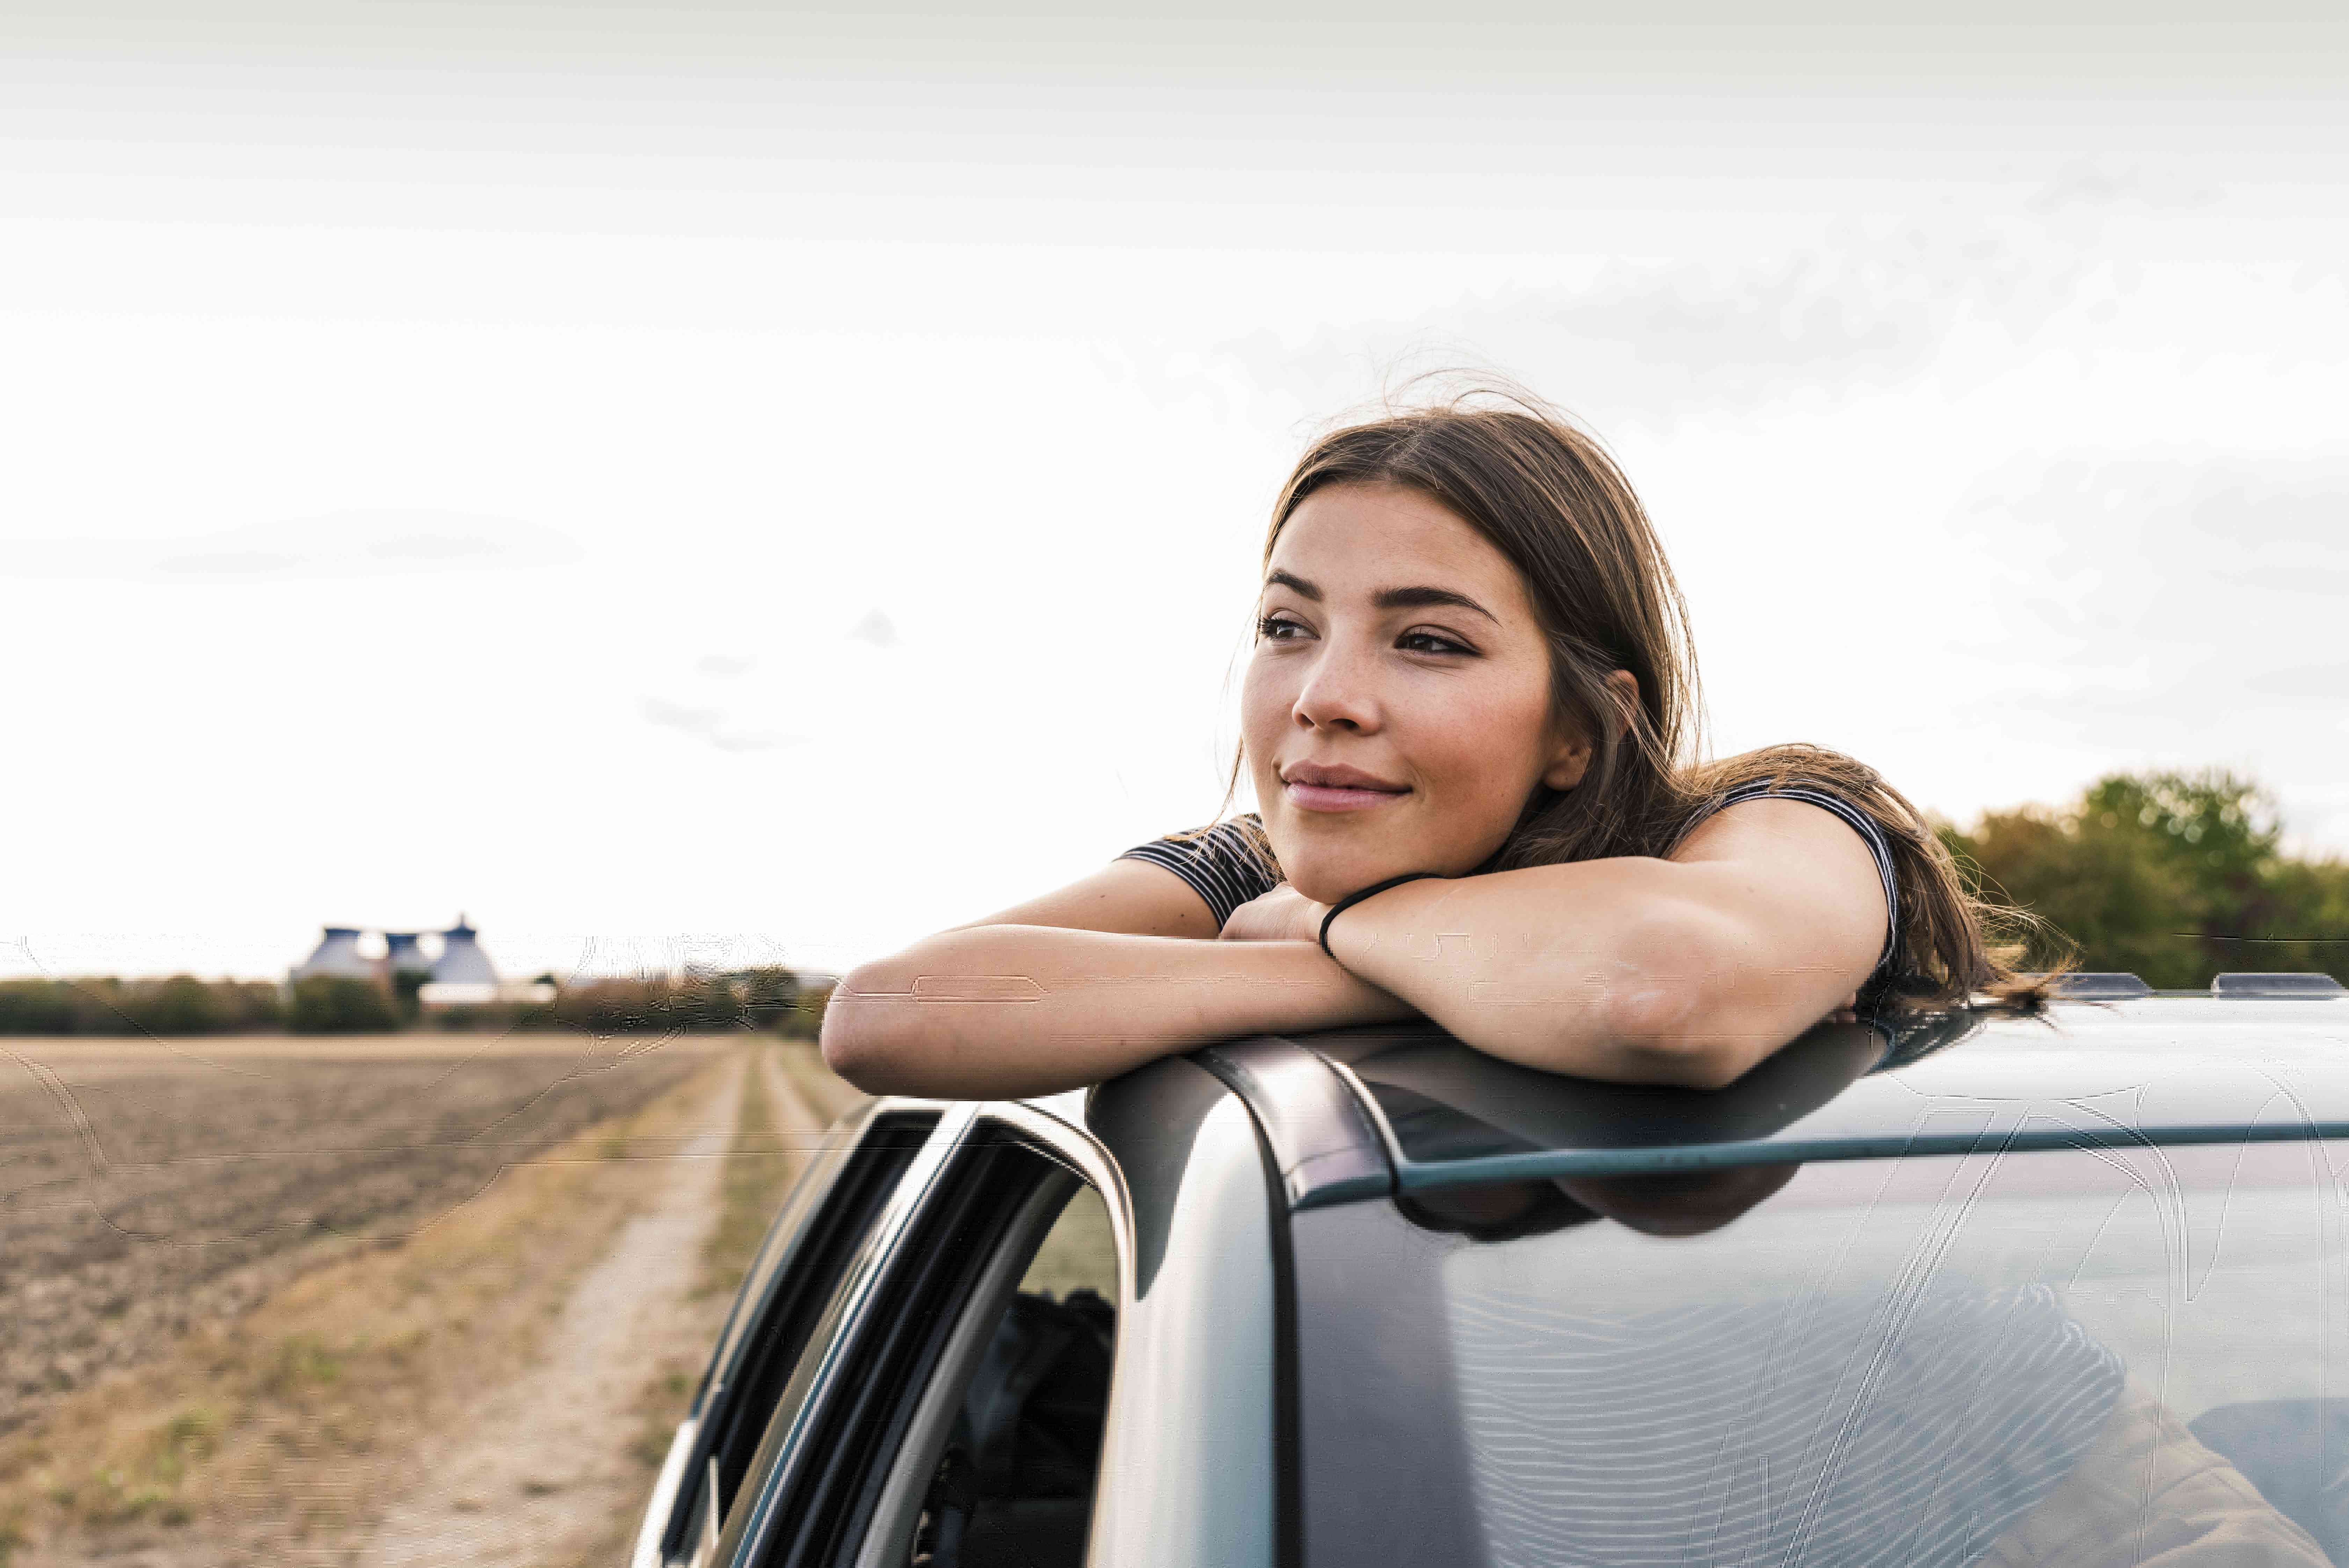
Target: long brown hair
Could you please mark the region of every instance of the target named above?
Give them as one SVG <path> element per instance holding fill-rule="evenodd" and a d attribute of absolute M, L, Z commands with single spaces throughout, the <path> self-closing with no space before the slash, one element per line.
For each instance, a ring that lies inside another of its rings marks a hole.
<path fill-rule="evenodd" d="M 2013 969 L 2032 918 L 1978 895 L 1918 810 L 1869 767 L 1841 754 L 1807 744 L 1779 745 L 1718 761 L 1701 761 L 1701 691 L 1685 603 L 1644 508 L 1615 462 L 1595 438 L 1526 392 L 1490 384 L 1330 431 L 1308 449 L 1279 493 L 1266 541 L 1267 564 L 1283 524 L 1310 493 L 1334 484 L 1396 484 L 1426 494 L 1475 529 L 1509 560 L 1522 578 L 1549 644 L 1554 714 L 1568 732 L 1588 738 L 1594 754 L 1581 782 L 1567 792 L 1537 789 L 1490 868 L 1504 869 L 1621 856 L 1664 857 L 1731 792 L 1754 784 L 1800 784 L 1843 800 L 1877 823 L 1891 850 L 1901 918 L 1891 966 L 1868 1000 L 1899 1007 L 1945 1006 L 1984 995 L 2025 1009 L 2044 999 L 2044 983 Z M 1607 678 L 1620 669 L 1637 680 L 1638 701 L 1625 703 Z"/>

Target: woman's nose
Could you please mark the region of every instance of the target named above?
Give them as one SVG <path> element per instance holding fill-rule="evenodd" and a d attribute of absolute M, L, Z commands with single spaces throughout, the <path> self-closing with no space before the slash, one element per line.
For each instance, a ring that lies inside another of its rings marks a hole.
<path fill-rule="evenodd" d="M 1309 729 L 1336 728 L 1358 732 L 1374 731 L 1379 725 L 1379 711 L 1367 670 L 1361 659 L 1335 646 L 1324 645 L 1292 707 L 1293 717 L 1300 726 Z"/>

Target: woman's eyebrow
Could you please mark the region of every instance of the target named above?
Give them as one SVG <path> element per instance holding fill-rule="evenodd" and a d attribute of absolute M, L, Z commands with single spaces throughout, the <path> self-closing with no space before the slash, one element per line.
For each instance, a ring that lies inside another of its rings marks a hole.
<path fill-rule="evenodd" d="M 1374 596 L 1373 604 L 1380 608 L 1409 608 L 1448 607 L 1465 608 L 1499 626 L 1498 618 L 1473 598 L 1456 591 L 1428 586 L 1413 586 L 1383 589 Z M 1283 586 L 1311 602 L 1319 602 L 1323 597 L 1319 586 L 1278 568 L 1268 575 L 1267 586 Z"/>
<path fill-rule="evenodd" d="M 1379 608 L 1409 608 L 1447 607 L 1463 608 L 1483 616 L 1496 626 L 1500 624 L 1497 617 L 1470 597 L 1454 591 L 1428 586 L 1416 586 L 1383 589 L 1375 596 L 1373 602 Z"/>

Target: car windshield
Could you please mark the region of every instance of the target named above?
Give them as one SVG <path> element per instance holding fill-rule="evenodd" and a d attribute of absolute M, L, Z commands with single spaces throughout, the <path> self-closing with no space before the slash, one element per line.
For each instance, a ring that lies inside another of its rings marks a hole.
<path fill-rule="evenodd" d="M 1464 1476 L 1487 1561 L 1497 1563 L 2140 1563 L 2199 1543 L 2239 1551 L 2228 1562 L 2349 1563 L 2349 1279 L 2343 1272 L 2343 1146 L 2301 1141 L 2141 1147 L 1748 1168 L 1691 1177 L 1576 1180 L 1422 1197 L 1421 1222 L 1468 1234 L 1428 1237 Z"/>

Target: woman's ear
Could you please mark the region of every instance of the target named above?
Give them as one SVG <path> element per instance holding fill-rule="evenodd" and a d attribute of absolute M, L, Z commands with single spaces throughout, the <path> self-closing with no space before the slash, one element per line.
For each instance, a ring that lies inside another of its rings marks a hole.
<path fill-rule="evenodd" d="M 1640 695 L 1637 678 L 1628 670 L 1618 669 L 1609 672 L 1605 682 L 1609 696 L 1616 704 L 1618 714 L 1617 739 L 1621 740 L 1630 733 L 1640 708 Z"/>
<path fill-rule="evenodd" d="M 1541 784 L 1550 791 L 1564 792 L 1578 784 L 1588 769 L 1592 754 L 1592 748 L 1587 740 L 1577 736 L 1562 739 L 1541 776 Z"/>
<path fill-rule="evenodd" d="M 1563 792 L 1578 785 L 1588 770 L 1594 749 L 1588 739 L 1580 736 L 1563 736 L 1541 778 L 1547 789 Z M 1626 736 L 1632 727 L 1640 699 L 1637 679 L 1627 670 L 1611 670 L 1604 681 L 1605 699 L 1615 709 L 1617 739 Z"/>

